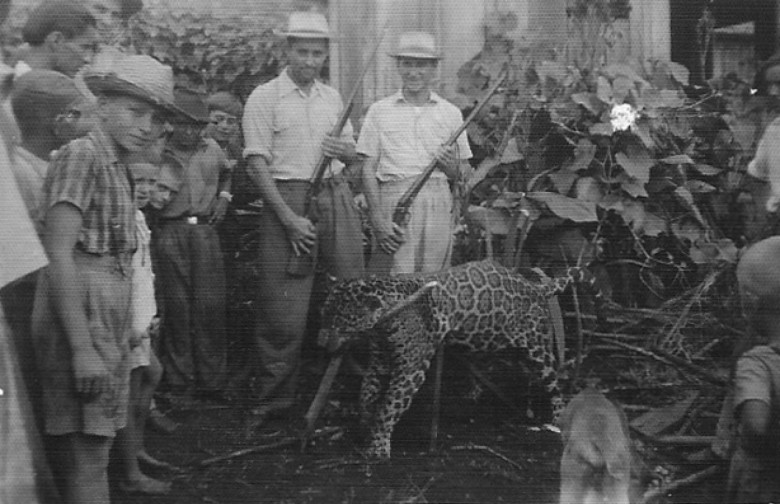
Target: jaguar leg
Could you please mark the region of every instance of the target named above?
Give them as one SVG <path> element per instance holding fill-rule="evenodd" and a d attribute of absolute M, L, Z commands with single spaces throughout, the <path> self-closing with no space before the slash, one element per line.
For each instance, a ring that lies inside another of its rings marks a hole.
<path fill-rule="evenodd" d="M 391 456 L 391 440 L 394 428 L 401 417 L 409 408 L 414 396 L 425 381 L 427 372 L 435 349 L 432 344 L 428 344 L 422 349 L 417 349 L 414 355 L 398 356 L 394 363 L 401 364 L 393 367 L 389 385 L 383 401 L 376 413 L 371 426 L 369 446 L 366 451 L 367 457 L 385 459 Z"/>
<path fill-rule="evenodd" d="M 381 379 L 389 374 L 389 369 L 386 357 L 379 344 L 372 340 L 369 344 L 369 361 L 368 366 L 361 382 L 360 396 L 359 401 L 359 411 L 361 424 L 367 425 L 374 414 L 382 386 Z"/>

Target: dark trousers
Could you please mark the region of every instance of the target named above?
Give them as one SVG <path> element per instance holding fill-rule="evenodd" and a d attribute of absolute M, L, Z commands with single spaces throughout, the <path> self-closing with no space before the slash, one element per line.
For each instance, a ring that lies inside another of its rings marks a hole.
<path fill-rule="evenodd" d="M 189 224 L 185 221 L 162 221 L 153 233 L 153 257 L 156 276 L 157 297 L 162 315 L 160 360 L 164 367 L 166 383 L 175 388 L 189 389 L 196 388 L 202 391 L 218 391 L 225 385 L 226 363 L 226 341 L 225 328 L 226 294 L 224 262 L 218 235 L 213 226 L 202 224 Z"/>
<path fill-rule="evenodd" d="M 267 412 L 288 408 L 294 403 L 300 363 L 300 355 L 308 318 L 314 275 L 303 277 L 289 275 L 285 269 L 293 251 L 280 220 L 272 211 L 266 209 L 260 219 L 257 311 L 256 342 L 259 354 L 260 411 Z M 351 278 L 363 276 L 364 270 L 361 221 L 348 185 L 344 182 L 326 181 L 317 201 L 318 262 L 325 271 L 338 278 Z M 277 181 L 276 185 L 285 201 L 296 212 L 302 215 L 308 181 Z"/>

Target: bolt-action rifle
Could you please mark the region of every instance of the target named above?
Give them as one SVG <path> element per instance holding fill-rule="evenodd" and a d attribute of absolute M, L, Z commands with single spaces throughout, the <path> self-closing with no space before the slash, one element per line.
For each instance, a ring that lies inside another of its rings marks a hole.
<path fill-rule="evenodd" d="M 400 227 L 404 227 L 408 224 L 411 206 L 422 188 L 437 167 L 438 162 L 434 157 L 422 172 L 402 195 L 395 206 L 391 220 Z M 500 86 L 507 77 L 507 73 L 502 73 L 483 98 L 472 110 L 460 126 L 456 129 L 442 146 L 448 147 L 456 143 L 457 139 L 461 135 L 498 90 Z M 370 272 L 376 274 L 389 273 L 391 256 L 377 249 L 375 255 L 371 259 L 371 265 Z"/>
<path fill-rule="evenodd" d="M 304 202 L 303 215 L 316 225 L 319 217 L 317 213 L 317 199 L 321 189 L 325 173 L 333 158 L 322 152 L 315 167 L 309 184 Z M 385 34 L 386 30 L 383 30 L 375 43 L 370 56 L 353 86 L 345 106 L 328 136 L 339 138 L 350 116 L 356 96 L 362 85 L 363 80 L 374 60 Z M 305 277 L 314 273 L 314 259 L 317 255 L 317 243 L 315 238 L 315 242 L 309 253 L 291 256 L 288 262 L 286 270 L 288 274 L 300 277 Z"/>

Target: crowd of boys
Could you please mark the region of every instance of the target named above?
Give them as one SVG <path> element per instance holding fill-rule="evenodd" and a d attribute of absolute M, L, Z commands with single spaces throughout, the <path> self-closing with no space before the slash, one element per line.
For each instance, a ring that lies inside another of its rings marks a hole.
<path fill-rule="evenodd" d="M 217 233 L 234 196 L 253 182 L 264 204 L 258 227 L 256 351 L 256 425 L 293 408 L 315 274 L 288 270 L 291 259 L 309 254 L 321 270 L 341 279 L 365 275 L 363 227 L 352 190 L 363 187 L 373 238 L 369 256 L 392 255 L 389 273 L 434 272 L 449 265 L 451 246 L 451 184 L 467 174 L 470 149 L 464 134 L 454 145 L 443 145 L 463 120 L 458 109 L 431 90 L 441 56 L 431 35 L 417 31 L 401 34 L 394 56 L 402 89 L 369 107 L 359 136 L 348 123 L 337 137 L 330 133 L 345 105 L 338 91 L 319 80 L 332 36 L 325 17 L 315 12 L 291 13 L 286 32 L 288 66 L 274 79 L 256 88 L 245 104 L 225 90 L 208 97 L 174 85 L 173 70 L 149 56 L 115 55 L 89 67 L 98 49 L 95 19 L 80 3 L 47 3 L 32 12 L 23 34 L 30 47 L 9 73 L 0 125 L 3 135 L 0 162 L 13 170 L 15 195 L 0 199 L 5 206 L 25 202 L 24 225 L 13 231 L 27 242 L 24 259 L 14 247 L 3 247 L 2 265 L 14 263 L 16 273 L 3 276 L 0 341 L 17 359 L 0 361 L 0 379 L 22 381 L 39 429 L 24 428 L 25 446 L 34 446 L 37 431 L 42 432 L 53 484 L 44 491 L 38 480 L 38 499 L 49 503 L 57 493 L 65 503 L 109 503 L 108 454 L 113 444 L 123 468 L 119 489 L 146 494 L 166 494 L 171 484 L 145 475 L 142 466 L 175 469 L 147 453 L 142 441 L 156 386 L 162 381 L 172 395 L 222 401 L 227 381 L 225 247 L 232 247 Z M 777 389 L 778 350 L 769 344 L 744 355 L 738 366 L 736 417 L 743 433 L 734 464 L 732 488 L 736 493 L 739 481 L 762 481 L 762 459 L 769 446 L 776 457 Z M 393 205 L 424 167 L 435 160 L 438 168 L 411 208 L 411 221 L 403 228 L 391 220 Z M 316 223 L 303 213 L 313 167 L 322 154 L 331 159 L 316 205 Z M 758 327 L 775 344 L 777 324 L 756 316 Z M 774 291 L 760 300 L 760 306 L 778 302 Z M 16 477 L 17 496 L 27 495 L 22 487 L 28 479 Z M 236 166 L 246 178 L 237 188 Z M 42 465 L 30 453 L 29 467 Z M 152 345 L 152 334 L 159 334 L 159 345 Z"/>

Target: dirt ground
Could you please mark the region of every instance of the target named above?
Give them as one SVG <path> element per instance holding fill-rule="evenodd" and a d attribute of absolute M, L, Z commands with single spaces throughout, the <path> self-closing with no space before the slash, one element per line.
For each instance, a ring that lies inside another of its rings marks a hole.
<path fill-rule="evenodd" d="M 147 448 L 154 456 L 183 468 L 181 474 L 155 473 L 174 482 L 171 495 L 157 497 L 124 495 L 114 490 L 111 501 L 117 504 L 262 503 L 293 504 L 316 503 L 556 503 L 558 495 L 558 466 L 561 449 L 559 435 L 526 418 L 529 405 L 520 397 L 513 408 L 486 391 L 477 401 L 463 397 L 464 379 L 453 363 L 445 369 L 440 430 L 435 450 L 429 453 L 432 392 L 427 382 L 394 433 L 392 459 L 381 463 L 367 462 L 358 455 L 360 443 L 355 412 L 358 379 L 340 375 L 317 427 L 330 427 L 336 432 L 315 440 L 302 454 L 298 443 L 224 461 L 200 468 L 196 466 L 199 461 L 249 447 L 274 443 L 297 435 L 302 424 L 303 414 L 320 378 L 316 369 L 304 376 L 302 405 L 287 418 L 274 419 L 257 429 L 249 428 L 251 400 L 238 400 L 224 404 L 204 402 L 174 404 L 168 415 L 182 424 L 174 434 L 147 433 Z M 669 498 L 668 503 L 719 503 L 725 478 L 725 467 L 722 473 Z M 682 454 L 671 450 L 659 455 L 658 460 L 682 464 Z M 687 465 L 680 470 L 679 478 L 707 466 Z M 527 386 L 520 384 L 507 392 L 516 398 Z"/>

